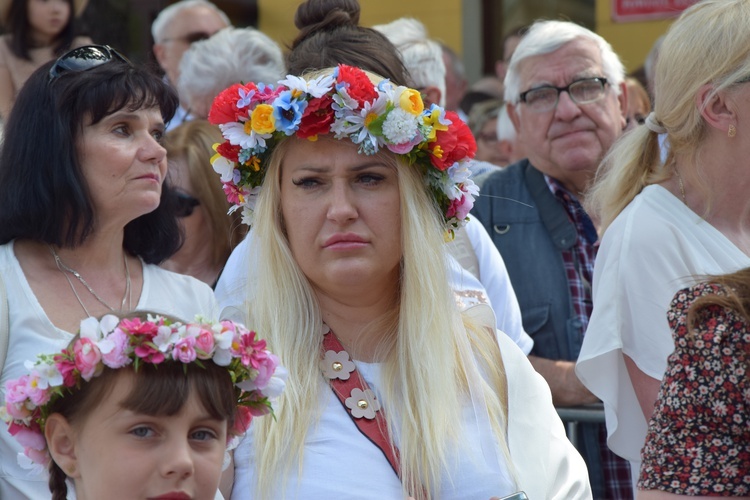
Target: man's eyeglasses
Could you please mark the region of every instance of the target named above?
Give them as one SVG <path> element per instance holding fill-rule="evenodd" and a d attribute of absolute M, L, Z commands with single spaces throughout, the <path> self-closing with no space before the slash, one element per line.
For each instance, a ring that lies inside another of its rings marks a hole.
<path fill-rule="evenodd" d="M 107 63 L 115 59 L 132 66 L 132 63 L 123 55 L 116 50 L 106 45 L 86 45 L 74 49 L 59 57 L 52 66 L 49 71 L 49 81 L 52 82 L 61 75 L 68 72 L 80 72 L 87 71 Z"/>
<path fill-rule="evenodd" d="M 181 36 L 162 39 L 161 42 L 162 43 L 174 41 L 181 41 L 186 43 L 189 45 L 199 41 L 205 40 L 211 37 L 211 34 L 204 32 L 193 32 Z"/>
<path fill-rule="evenodd" d="M 555 108 L 559 100 L 560 93 L 564 91 L 567 92 L 573 102 L 580 105 L 594 102 L 600 99 L 604 96 L 607 79 L 602 77 L 594 77 L 577 80 L 564 87 L 546 86 L 538 87 L 527 91 L 520 94 L 519 98 L 532 112 L 546 112 Z"/>
<path fill-rule="evenodd" d="M 200 205 L 200 201 L 194 197 L 181 191 L 175 191 L 175 216 L 182 218 L 187 217 L 191 215 L 196 207 Z"/>

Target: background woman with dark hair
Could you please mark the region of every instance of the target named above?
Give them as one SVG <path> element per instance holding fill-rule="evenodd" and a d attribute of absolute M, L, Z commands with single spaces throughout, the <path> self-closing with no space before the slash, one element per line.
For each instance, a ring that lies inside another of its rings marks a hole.
<path fill-rule="evenodd" d="M 84 11 L 88 0 L 1 0 L 0 5 L 0 20 L 8 33 L 0 38 L 0 115 L 6 120 L 16 96 L 31 73 L 43 64 L 72 48 L 92 43 L 89 38 L 75 36 L 74 19 Z"/>
<path fill-rule="evenodd" d="M 9 120 L 0 158 L 0 274 L 7 288 L 10 329 L 9 347 L 0 382 L 19 377 L 25 361 L 40 352 L 65 348 L 82 319 L 121 310 L 144 309 L 179 317 L 193 317 L 199 313 L 210 319 L 215 313 L 215 303 L 210 288 L 194 279 L 164 270 L 154 265 L 169 257 L 180 245 L 180 233 L 171 207 L 161 201 L 173 199 L 164 181 L 167 170 L 166 149 L 161 145 L 165 122 L 172 117 L 178 101 L 174 91 L 153 74 L 130 63 L 118 53 L 105 46 L 80 47 L 35 71 L 21 91 Z M 6 433 L 0 433 L 0 498 L 43 498 L 48 495 L 45 474 L 31 475 L 17 464 L 16 455 L 22 448 Z"/>

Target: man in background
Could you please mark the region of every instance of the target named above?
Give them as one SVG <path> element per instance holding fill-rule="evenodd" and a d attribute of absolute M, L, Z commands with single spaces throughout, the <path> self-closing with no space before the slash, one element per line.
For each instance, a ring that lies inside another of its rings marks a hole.
<path fill-rule="evenodd" d="M 193 42 L 207 39 L 215 33 L 231 24 L 227 15 L 212 3 L 205 0 L 182 0 L 171 5 L 162 10 L 152 24 L 151 30 L 154 41 L 153 52 L 169 83 L 176 87 L 179 75 L 179 66 L 183 55 Z M 180 106 L 167 127 L 169 130 L 190 119 L 190 110 L 186 108 L 181 99 Z"/>

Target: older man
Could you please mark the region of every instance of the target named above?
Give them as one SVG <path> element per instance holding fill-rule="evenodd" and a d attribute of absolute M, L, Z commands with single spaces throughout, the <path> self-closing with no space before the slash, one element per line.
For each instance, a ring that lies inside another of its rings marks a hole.
<path fill-rule="evenodd" d="M 518 134 L 518 141 L 528 158 L 480 179 L 482 190 L 473 213 L 485 226 L 506 263 L 521 308 L 524 327 L 535 341 L 529 360 L 550 384 L 555 404 L 559 406 L 579 405 L 598 401 L 576 378 L 574 368 L 591 311 L 591 285 L 597 238 L 596 227 L 581 206 L 586 188 L 590 183 L 602 158 L 624 129 L 627 101 L 623 66 L 609 44 L 595 33 L 570 22 L 546 21 L 533 24 L 514 52 L 505 80 L 505 96 L 509 115 Z M 582 453 L 588 464 L 595 498 L 632 498 L 628 466 L 606 448 L 604 424 L 582 424 L 581 437 Z"/>
<path fill-rule="evenodd" d="M 176 85 L 179 77 L 179 66 L 183 55 L 193 42 L 207 39 L 215 33 L 231 24 L 227 15 L 212 3 L 205 0 L 182 0 L 163 9 L 153 22 L 151 28 L 154 41 L 153 52 L 159 64 L 164 71 L 167 79 L 172 85 Z M 189 110 L 184 107 L 181 100 L 181 105 L 168 127 L 170 129 L 189 119 Z"/>

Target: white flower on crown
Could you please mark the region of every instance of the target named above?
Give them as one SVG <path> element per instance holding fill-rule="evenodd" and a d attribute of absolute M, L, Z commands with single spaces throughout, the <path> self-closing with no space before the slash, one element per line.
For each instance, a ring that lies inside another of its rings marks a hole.
<path fill-rule="evenodd" d="M 280 81 L 279 84 L 285 86 L 294 93 L 294 91 L 297 91 L 309 94 L 314 98 L 318 98 L 328 93 L 331 89 L 335 80 L 332 74 L 327 75 L 321 75 L 309 81 L 307 81 L 298 76 L 288 75 L 285 79 Z"/>
<path fill-rule="evenodd" d="M 400 108 L 395 108 L 389 113 L 384 121 L 382 128 L 385 138 L 393 144 L 403 144 L 412 141 L 418 132 L 418 117 Z"/>
<path fill-rule="evenodd" d="M 248 135 L 245 129 L 247 124 L 240 122 L 232 122 L 218 125 L 224 138 L 228 140 L 233 145 L 238 145 L 244 149 L 255 149 L 257 148 L 266 149 L 266 140 L 271 138 L 273 134 L 259 134 L 252 130 Z"/>

